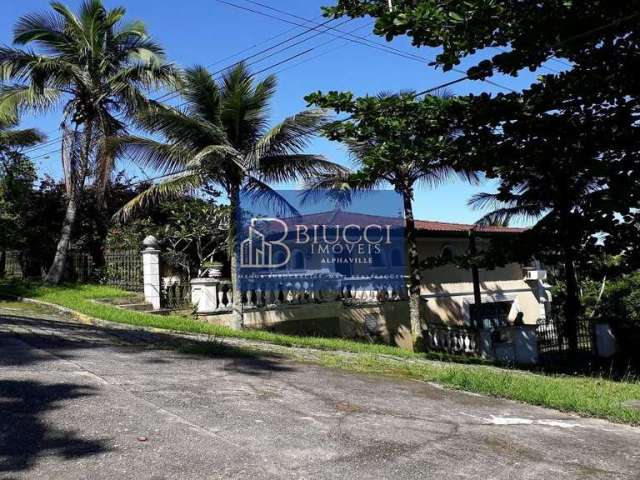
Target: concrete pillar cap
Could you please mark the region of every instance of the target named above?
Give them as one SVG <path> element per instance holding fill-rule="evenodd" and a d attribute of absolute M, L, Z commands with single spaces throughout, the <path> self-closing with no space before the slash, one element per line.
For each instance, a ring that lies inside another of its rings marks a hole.
<path fill-rule="evenodd" d="M 159 243 L 157 239 L 152 235 L 148 235 L 143 241 L 143 246 L 148 250 L 154 250 L 159 248 Z"/>

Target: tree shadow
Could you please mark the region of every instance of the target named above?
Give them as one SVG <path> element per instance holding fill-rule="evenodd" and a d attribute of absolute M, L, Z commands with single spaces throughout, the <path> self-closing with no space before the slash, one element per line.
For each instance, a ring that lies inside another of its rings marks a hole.
<path fill-rule="evenodd" d="M 175 334 L 125 328 L 85 325 L 66 320 L 55 320 L 3 314 L 2 319 L 11 323 L 15 328 L 9 331 L 0 331 L 0 366 L 27 366 L 51 360 L 50 352 L 62 360 L 72 360 L 83 355 L 79 350 L 88 349 L 92 350 L 101 349 L 137 354 L 153 351 L 176 351 L 186 354 L 191 358 L 203 361 L 214 359 L 226 360 L 221 368 L 255 376 L 294 369 L 289 365 L 282 364 L 286 356 L 233 345 L 213 337 L 207 340 L 186 337 Z M 163 357 L 151 357 L 143 359 L 147 363 L 162 365 L 174 362 L 178 359 L 174 354 Z"/>
<path fill-rule="evenodd" d="M 130 354 L 131 369 L 143 368 L 141 364 L 156 364 L 160 370 L 166 365 L 184 360 L 210 362 L 201 368 L 218 368 L 254 376 L 269 375 L 275 372 L 292 370 L 291 365 L 283 362 L 284 356 L 232 345 L 215 339 L 191 339 L 168 333 L 159 333 L 116 327 L 112 328 L 78 324 L 72 321 L 3 314 L 0 317 L 0 373 L 3 368 L 19 372 L 22 367 L 31 368 L 53 362 L 71 360 L 81 365 L 85 354 L 99 352 L 99 356 L 112 354 Z M 83 432 L 56 427 L 48 413 L 55 411 L 57 417 L 64 416 L 66 411 L 72 412 L 80 398 L 98 395 L 102 387 L 69 383 L 45 383 L 40 381 L 16 379 L 1 379 L 0 384 L 0 478 L 5 473 L 28 471 L 44 456 L 70 460 L 91 456 L 110 451 L 107 438 L 97 439 L 83 439 Z M 44 367 L 41 374 L 46 374 Z"/>
<path fill-rule="evenodd" d="M 87 440 L 79 437 L 78 432 L 58 429 L 52 426 L 42 418 L 46 412 L 63 408 L 75 399 L 92 395 L 94 390 L 92 387 L 67 383 L 49 384 L 34 381 L 18 380 L 0 380 L 0 472 L 16 472 L 30 469 L 42 455 L 54 455 L 67 460 L 86 457 L 110 450 L 105 440 Z"/>

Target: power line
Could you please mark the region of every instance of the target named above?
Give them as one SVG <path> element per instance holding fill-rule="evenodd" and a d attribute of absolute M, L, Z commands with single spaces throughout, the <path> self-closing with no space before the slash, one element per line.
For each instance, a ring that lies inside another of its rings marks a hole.
<path fill-rule="evenodd" d="M 302 19 L 307 23 L 312 23 L 315 25 L 310 28 L 303 24 L 284 19 L 280 17 L 229 2 L 225 0 L 216 0 L 217 2 L 281 21 L 287 23 L 300 27 L 308 28 L 307 31 L 297 35 L 293 38 L 325 26 L 330 20 L 322 24 L 318 24 L 309 19 L 251 0 L 244 0 L 250 3 L 296 18 Z M 422 62 L 428 61 L 428 59 L 387 46 L 384 48 L 380 45 L 370 41 L 364 37 L 355 36 L 332 27 L 326 27 L 324 31 L 320 31 L 318 35 L 324 33 L 332 35 L 326 30 L 334 30 L 343 34 L 342 38 L 349 36 L 358 38 L 366 42 L 349 39 L 348 40 L 410 59 Z M 585 36 L 634 17 L 640 15 L 640 12 L 627 16 L 604 25 L 590 30 L 556 43 L 552 48 L 556 48 L 563 44 L 581 37 Z M 449 86 L 471 78 L 462 70 L 454 68 L 453 70 L 466 76 L 446 83 L 441 86 L 430 89 L 421 93 L 426 93 L 445 86 Z M 261 73 L 274 66 L 280 65 L 308 53 L 318 47 L 314 47 L 275 64 L 256 73 Z M 505 90 L 516 92 L 516 90 L 489 79 L 483 78 L 479 80 Z M 265 50 L 268 51 L 278 46 L 291 40 L 289 39 Z M 37 159 L 60 150 L 56 150 L 46 153 L 35 158 Z M 248 58 L 257 56 L 265 52 L 259 52 Z M 266 57 L 258 61 L 262 61 L 270 57 Z M 226 69 L 221 69 L 218 73 Z M 175 96 L 174 92 L 171 96 Z M 158 98 L 166 96 L 166 94 Z M 309 38 L 314 38 L 316 35 Z"/>
<path fill-rule="evenodd" d="M 347 36 L 359 41 L 358 43 L 385 51 L 389 53 L 396 52 L 394 53 L 407 58 L 411 57 L 421 61 L 427 61 L 429 60 L 416 54 L 399 49 L 388 44 L 373 41 L 367 38 L 367 36 L 355 35 L 347 33 Z M 307 22 L 314 21 L 314 20 L 303 17 L 253 0 L 243 0 L 248 3 L 249 3 L 299 19 Z M 329 26 L 327 29 L 343 34 L 345 33 L 337 28 Z M 238 8 L 243 8 L 229 2 L 224 2 L 224 3 L 235 6 Z"/>
<path fill-rule="evenodd" d="M 256 72 L 252 75 L 256 75 L 293 60 L 310 52 L 321 46 L 325 45 L 329 42 L 324 43 L 316 46 L 295 54 L 285 59 L 270 65 Z M 322 32 L 320 32 L 304 40 L 290 46 L 291 47 L 284 48 L 270 55 L 257 60 L 249 65 L 254 65 L 278 53 L 281 53 L 289 48 L 297 45 L 305 41 L 319 36 Z M 61 151 L 60 148 L 56 148 L 56 149 L 45 152 L 31 158 L 32 160 L 36 160 Z M 240 61 L 229 66 L 212 73 L 212 75 L 220 74 L 235 65 L 236 65 L 242 62 Z M 179 108 L 187 104 L 189 102 L 184 102 L 173 108 Z M 352 20 L 348 20 L 339 24 L 341 25 L 345 24 Z M 317 30 L 317 28 L 313 28 L 310 30 Z M 61 140 L 61 136 L 57 141 Z M 165 101 L 169 100 L 168 97 Z M 48 143 L 54 142 L 52 141 Z"/>
<path fill-rule="evenodd" d="M 384 46 L 370 41 L 364 37 L 348 35 L 350 37 L 356 37 L 356 39 L 351 38 L 347 38 L 347 40 L 394 55 L 421 63 L 428 63 L 429 59 L 385 45 Z M 254 13 L 283 22 L 297 25 L 297 23 L 265 12 L 233 3 L 226 0 L 215 0 L 216 2 Z M 483 79 L 479 79 L 486 83 L 511 92 L 517 92 L 517 90 L 499 83 L 493 80 Z M 272 10 L 299 18 L 307 21 L 311 20 L 259 3 L 252 0 L 245 0 L 245 1 L 268 8 Z M 452 70 L 462 74 L 467 74 L 463 70 L 453 68 Z M 334 30 L 344 34 L 346 33 L 330 26 L 327 30 Z M 334 35 L 325 31 L 327 35 Z M 362 39 L 366 40 L 363 43 Z"/>
<path fill-rule="evenodd" d="M 277 75 L 281 73 L 298 67 L 304 64 L 347 46 L 353 44 L 346 40 L 339 45 L 331 48 L 326 49 L 321 53 L 312 56 L 302 61 L 285 68 L 278 70 L 273 73 Z M 352 32 L 356 31 L 361 30 L 370 26 L 369 24 L 365 25 L 362 25 L 351 31 Z M 321 45 L 320 46 L 328 44 L 338 40 L 338 37 L 328 41 Z M 373 36 L 373 33 L 368 34 Z"/>
<path fill-rule="evenodd" d="M 350 41 L 391 54 L 412 60 L 418 60 L 421 62 L 428 61 L 428 59 L 418 56 L 415 54 L 401 50 L 391 46 L 371 41 L 365 37 L 349 34 L 334 27 L 327 27 L 323 33 L 334 36 L 345 35 L 352 38 Z M 300 25 L 299 23 L 274 15 L 265 12 L 240 5 L 224 0 L 215 0 L 216 2 L 280 21 L 286 23 L 294 25 Z M 293 17 L 301 19 L 307 22 L 312 22 L 312 20 L 277 9 L 269 6 L 264 7 Z M 337 34 L 330 33 L 329 30 L 337 31 Z M 250 2 L 259 5 L 264 5 L 257 2 Z"/>

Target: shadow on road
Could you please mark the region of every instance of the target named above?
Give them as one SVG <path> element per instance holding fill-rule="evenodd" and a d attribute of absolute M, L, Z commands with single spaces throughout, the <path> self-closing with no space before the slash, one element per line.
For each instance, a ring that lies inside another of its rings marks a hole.
<path fill-rule="evenodd" d="M 217 359 L 225 361 L 222 368 L 252 375 L 261 375 L 279 371 L 290 371 L 292 366 L 283 364 L 284 357 L 277 354 L 260 352 L 256 350 L 234 346 L 215 338 L 205 341 L 185 338 L 176 335 L 144 331 L 84 325 L 66 320 L 53 320 L 23 316 L 2 314 L 0 318 L 0 366 L 28 366 L 51 360 L 50 353 L 61 359 L 72 360 L 77 356 L 78 350 L 103 348 L 113 350 L 126 349 L 127 353 L 140 353 L 152 351 L 177 351 L 194 359 L 205 360 Z M 166 357 L 146 358 L 146 362 L 163 364 L 170 363 L 176 355 L 166 355 Z M 2 328 L 4 323 L 9 328 Z"/>
<path fill-rule="evenodd" d="M 49 319 L 1 313 L 0 318 L 0 371 L 14 372 L 24 367 L 32 368 L 50 362 L 69 360 L 81 363 L 87 351 L 103 350 L 105 355 L 114 352 L 125 352 L 129 354 L 141 354 L 139 360 L 144 363 L 167 364 L 186 358 L 196 361 L 220 362 L 219 368 L 254 376 L 269 375 L 274 372 L 292 370 L 291 366 L 283 363 L 283 357 L 229 345 L 219 340 L 197 341 L 168 334 L 85 325 L 62 319 Z M 56 410 L 71 411 L 74 399 L 101 394 L 99 388 L 71 383 L 44 383 L 32 380 L 10 379 L 0 379 L 0 472 L 29 471 L 42 456 L 57 456 L 68 460 L 109 451 L 108 439 L 86 439 L 78 432 L 57 428 L 53 422 L 47 419 L 47 413 Z M 202 368 L 211 368 L 203 364 Z"/>
<path fill-rule="evenodd" d="M 88 440 L 79 437 L 77 432 L 61 430 L 48 425 L 43 417 L 48 411 L 61 408 L 65 402 L 94 394 L 91 387 L 66 383 L 48 384 L 33 381 L 11 380 L 0 380 L 0 472 L 16 472 L 30 469 L 41 455 L 54 455 L 66 459 L 73 459 L 97 454 L 110 450 L 104 440 Z"/>

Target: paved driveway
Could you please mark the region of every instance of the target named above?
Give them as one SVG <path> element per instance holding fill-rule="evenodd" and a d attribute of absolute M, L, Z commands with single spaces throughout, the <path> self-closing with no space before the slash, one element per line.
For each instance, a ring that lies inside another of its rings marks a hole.
<path fill-rule="evenodd" d="M 230 349 L 218 358 L 200 357 L 162 348 L 155 336 L 87 326 L 69 320 L 48 316 L 23 317 L 0 311 L 0 479 L 102 479 L 329 478 L 539 479 L 640 478 L 640 429 L 575 417 L 511 402 L 444 390 L 427 384 L 356 375 L 295 362 L 275 356 L 246 358 Z"/>

